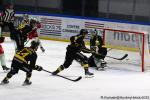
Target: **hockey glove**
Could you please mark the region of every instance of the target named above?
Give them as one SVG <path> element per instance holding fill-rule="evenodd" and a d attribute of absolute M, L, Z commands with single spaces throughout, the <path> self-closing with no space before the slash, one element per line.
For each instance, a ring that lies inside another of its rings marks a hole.
<path fill-rule="evenodd" d="M 94 51 L 90 52 L 96 56 L 105 56 Z"/>
<path fill-rule="evenodd" d="M 41 66 L 37 65 L 35 65 L 35 70 L 40 71 L 44 70 L 43 69 Z"/>

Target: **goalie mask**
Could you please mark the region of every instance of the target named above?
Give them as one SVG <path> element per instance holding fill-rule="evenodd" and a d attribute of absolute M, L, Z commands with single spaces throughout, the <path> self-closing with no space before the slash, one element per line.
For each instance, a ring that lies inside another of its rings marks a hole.
<path fill-rule="evenodd" d="M 93 29 L 91 35 L 94 36 L 95 36 L 99 33 L 98 32 L 95 28 L 94 31 Z"/>
<path fill-rule="evenodd" d="M 94 29 L 91 34 L 93 36 L 101 36 L 102 38 L 103 30 L 100 30 Z"/>

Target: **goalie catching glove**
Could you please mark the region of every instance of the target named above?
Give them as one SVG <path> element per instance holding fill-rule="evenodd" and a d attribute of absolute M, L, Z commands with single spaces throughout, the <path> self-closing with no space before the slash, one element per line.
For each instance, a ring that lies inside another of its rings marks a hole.
<path fill-rule="evenodd" d="M 41 66 L 37 65 L 35 65 L 35 70 L 40 71 L 44 70 L 43 69 Z"/>

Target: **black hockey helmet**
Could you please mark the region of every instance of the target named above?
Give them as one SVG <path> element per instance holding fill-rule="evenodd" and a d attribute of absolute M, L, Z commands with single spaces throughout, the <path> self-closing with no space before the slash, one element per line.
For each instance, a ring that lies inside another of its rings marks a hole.
<path fill-rule="evenodd" d="M 30 22 L 30 26 L 35 27 L 37 23 L 37 21 L 33 19 L 31 19 Z"/>
<path fill-rule="evenodd" d="M 32 41 L 31 44 L 31 48 L 35 49 L 36 48 L 38 47 L 40 43 L 35 41 Z"/>
<path fill-rule="evenodd" d="M 33 19 L 31 19 L 30 22 L 30 24 L 34 24 L 38 22 L 37 21 Z"/>
<path fill-rule="evenodd" d="M 84 35 L 88 34 L 88 30 L 86 29 L 81 29 L 80 31 L 80 35 L 86 34 Z"/>

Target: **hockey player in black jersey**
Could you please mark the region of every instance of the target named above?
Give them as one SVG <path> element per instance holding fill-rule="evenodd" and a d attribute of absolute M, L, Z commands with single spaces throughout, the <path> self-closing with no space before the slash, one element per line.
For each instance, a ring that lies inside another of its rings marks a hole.
<path fill-rule="evenodd" d="M 24 44 L 27 40 L 27 37 L 28 33 L 34 30 L 34 27 L 35 29 L 37 25 L 37 21 L 35 20 L 30 20 L 29 24 L 27 21 L 27 23 L 23 23 L 17 28 L 19 29 L 15 29 L 14 32 L 15 36 L 14 40 L 15 40 L 17 46 L 17 50 L 22 50 L 20 49 L 24 48 Z"/>
<path fill-rule="evenodd" d="M 101 35 L 97 33 L 99 32 L 95 29 L 92 34 L 90 40 L 90 49 L 95 51 L 97 54 L 92 54 L 89 58 L 89 65 L 92 67 L 96 67 L 97 70 L 102 70 L 106 65 L 106 61 L 105 63 L 104 59 L 107 54 L 107 48 L 105 47 L 104 46 L 103 40 L 101 36 L 99 36 Z M 101 55 L 96 55 L 99 54 Z"/>
<path fill-rule="evenodd" d="M 24 71 L 25 73 L 26 71 L 26 78 L 23 84 L 24 85 L 29 85 L 33 82 L 30 81 L 30 79 L 32 75 L 32 70 L 34 70 L 41 71 L 42 69 L 42 67 L 37 65 L 34 64 L 36 64 L 37 56 L 36 52 L 38 48 L 39 44 L 38 42 L 33 41 L 32 40 L 31 45 L 30 47 L 26 47 L 21 50 L 17 52 L 16 53 L 14 57 L 11 65 L 11 68 L 10 73 L 9 71 L 6 77 L 5 77 L 1 83 L 2 84 L 6 84 L 10 82 L 8 80 L 20 70 Z"/>
<path fill-rule="evenodd" d="M 91 50 L 86 48 L 85 45 L 84 41 L 83 41 L 85 37 L 88 33 L 89 32 L 85 29 L 81 29 L 80 32 L 81 33 L 75 36 L 72 36 L 70 39 L 71 42 L 66 49 L 67 49 L 65 58 L 65 62 L 57 68 L 58 69 L 51 74 L 55 75 L 61 71 L 67 68 L 72 64 L 73 60 L 78 60 L 84 68 L 85 72 L 85 75 L 87 76 L 91 76 L 94 74 L 90 72 L 89 73 L 88 66 L 89 68 L 88 59 L 85 55 L 84 56 L 81 52 L 81 51 L 86 53 L 90 53 L 92 52 Z"/>

